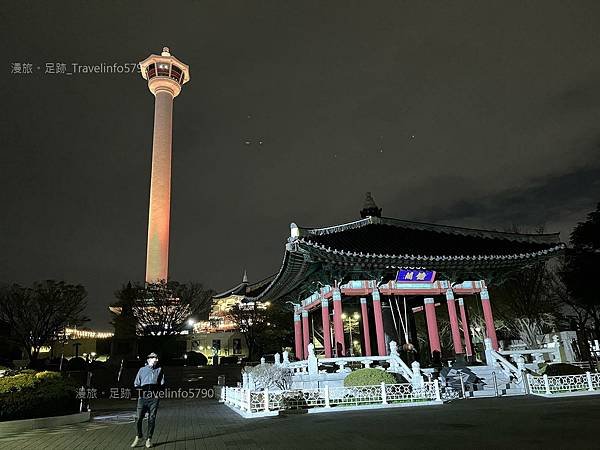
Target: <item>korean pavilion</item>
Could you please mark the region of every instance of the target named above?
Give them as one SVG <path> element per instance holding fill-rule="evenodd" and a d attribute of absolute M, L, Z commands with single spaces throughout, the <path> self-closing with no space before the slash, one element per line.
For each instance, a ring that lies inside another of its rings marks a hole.
<path fill-rule="evenodd" d="M 451 348 L 445 348 L 445 353 L 472 356 L 474 351 L 469 320 L 469 306 L 481 312 L 485 328 L 482 333 L 491 340 L 494 349 L 498 350 L 498 341 L 494 324 L 493 301 L 487 287 L 511 272 L 520 270 L 556 255 L 564 249 L 558 234 L 528 234 L 503 232 L 415 222 L 384 217 L 368 192 L 360 220 L 322 228 L 304 228 L 292 223 L 280 270 L 274 275 L 254 285 L 237 286 L 226 294 L 242 294 L 245 302 L 289 301 L 294 304 L 293 316 L 296 358 L 307 358 L 308 343 L 312 343 L 324 357 L 386 355 L 390 340 L 398 341 L 406 351 L 418 343 L 416 316 L 423 322 L 421 341 L 426 343 L 420 352 L 434 355 L 442 353 L 439 324 L 440 320 L 449 325 Z"/>

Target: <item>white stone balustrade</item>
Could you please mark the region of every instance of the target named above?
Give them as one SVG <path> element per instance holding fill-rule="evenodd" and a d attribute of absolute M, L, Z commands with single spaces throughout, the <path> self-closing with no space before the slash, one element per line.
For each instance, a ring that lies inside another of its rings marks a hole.
<path fill-rule="evenodd" d="M 296 388 L 316 388 L 324 386 L 341 386 L 346 375 L 352 371 L 350 364 L 359 364 L 366 368 L 370 368 L 374 365 L 379 368 L 401 375 L 415 386 L 422 386 L 424 381 L 422 371 L 418 362 L 414 362 L 411 368 L 401 359 L 396 342 L 391 341 L 389 356 L 371 356 L 328 358 L 316 358 L 313 344 L 309 344 L 307 348 L 308 359 L 289 363 L 289 356 L 287 352 L 283 352 L 283 361 L 280 360 L 278 354 L 275 355 L 275 364 L 289 369 L 292 376 L 292 386 Z M 334 373 L 330 373 L 333 368 Z M 388 366 L 384 369 L 384 365 Z"/>
<path fill-rule="evenodd" d="M 524 366 L 528 369 L 536 371 L 541 364 L 549 362 L 554 363 L 566 361 L 564 346 L 556 335 L 552 337 L 553 341 L 547 348 L 533 349 L 521 349 L 499 350 L 498 353 L 509 358 L 516 363 L 519 358 L 522 358 L 524 362 Z"/>
<path fill-rule="evenodd" d="M 556 376 L 533 376 L 529 374 L 527 376 L 530 392 L 531 394 L 544 396 L 571 395 L 575 392 L 577 395 L 592 394 L 600 394 L 600 373 L 594 373 L 586 372 L 585 374 Z"/>
<path fill-rule="evenodd" d="M 384 384 L 371 386 L 335 387 L 326 386 L 322 388 L 285 390 L 275 391 L 271 390 L 255 391 L 246 388 L 224 387 L 221 401 L 231 406 L 235 410 L 243 412 L 246 417 L 258 416 L 288 409 L 324 408 L 329 409 L 334 407 L 353 408 L 359 409 L 376 405 L 387 406 L 393 406 L 397 404 L 410 404 L 419 405 L 442 404 L 439 383 L 436 379 L 432 382 L 425 382 L 418 389 L 409 383 L 399 384 Z"/>

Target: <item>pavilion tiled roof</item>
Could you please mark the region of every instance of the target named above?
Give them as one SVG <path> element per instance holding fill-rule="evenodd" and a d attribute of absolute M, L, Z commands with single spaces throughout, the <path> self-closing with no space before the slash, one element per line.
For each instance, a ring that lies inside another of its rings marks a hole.
<path fill-rule="evenodd" d="M 559 239 L 559 234 L 535 234 L 513 233 L 422 223 L 382 217 L 369 216 L 361 220 L 325 228 L 303 228 L 292 225 L 292 236 L 287 243 L 282 265 L 279 271 L 262 290 L 257 290 L 251 295 L 246 294 L 246 300 L 257 300 L 265 297 L 274 300 L 290 292 L 309 280 L 313 274 L 321 270 L 375 273 L 391 273 L 400 268 L 424 268 L 443 273 L 482 273 L 513 269 L 546 259 L 563 250 L 565 246 Z"/>
<path fill-rule="evenodd" d="M 269 285 L 274 278 L 275 278 L 276 274 L 272 275 L 254 283 L 248 283 L 248 280 L 243 281 L 234 287 L 223 292 L 217 294 L 213 296 L 213 299 L 220 299 L 228 297 L 232 295 L 247 296 L 251 297 L 257 295 L 263 291 L 265 287 Z"/>

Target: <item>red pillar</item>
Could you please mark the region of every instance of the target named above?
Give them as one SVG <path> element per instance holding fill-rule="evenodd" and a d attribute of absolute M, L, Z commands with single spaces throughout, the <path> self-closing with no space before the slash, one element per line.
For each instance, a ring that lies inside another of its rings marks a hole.
<path fill-rule="evenodd" d="M 308 346 L 310 342 L 310 332 L 308 318 L 308 311 L 304 310 L 302 312 L 302 322 L 303 344 L 303 352 L 306 358 L 308 357 Z"/>
<path fill-rule="evenodd" d="M 472 354 L 472 347 L 470 335 L 470 331 L 467 319 L 465 307 L 463 297 L 458 299 L 461 319 L 465 343 L 466 356 L 471 358 Z"/>
<path fill-rule="evenodd" d="M 328 300 L 323 298 L 321 301 L 322 323 L 324 340 L 325 358 L 332 358 L 331 340 L 330 331 L 330 326 L 329 313 Z"/>
<path fill-rule="evenodd" d="M 456 310 L 454 295 L 452 290 L 448 289 L 446 293 L 447 304 L 451 329 L 451 331 L 454 349 L 455 354 L 463 354 L 463 349 L 461 339 L 460 332 Z"/>
<path fill-rule="evenodd" d="M 362 316 L 363 332 L 363 338 L 365 346 L 364 351 L 366 356 L 372 356 L 370 337 L 367 303 L 366 298 L 360 298 L 361 312 Z"/>
<path fill-rule="evenodd" d="M 334 319 L 334 333 L 335 353 L 337 357 L 345 356 L 346 352 L 345 344 L 344 331 L 342 316 L 342 307 L 341 294 L 339 289 L 334 289 L 333 293 Z"/>
<path fill-rule="evenodd" d="M 493 317 L 489 296 L 487 289 L 483 289 L 480 293 L 481 298 L 482 306 L 486 329 L 486 335 L 491 339 L 492 343 L 492 348 L 497 351 L 499 349 Z"/>
<path fill-rule="evenodd" d="M 302 326 L 300 316 L 299 314 L 294 314 L 294 321 L 295 343 L 295 348 L 296 358 L 300 360 L 304 359 L 303 349 Z"/>
<path fill-rule="evenodd" d="M 385 339 L 384 330 L 382 310 L 381 305 L 380 294 L 378 290 L 374 289 L 372 294 L 373 300 L 373 305 L 375 321 L 377 342 L 378 354 L 380 356 L 387 356 L 387 351 L 385 343 Z"/>
<path fill-rule="evenodd" d="M 430 348 L 432 354 L 436 351 L 441 352 L 441 347 L 437 323 L 436 316 L 434 298 L 424 298 L 424 309 L 425 309 L 427 325 Z"/>

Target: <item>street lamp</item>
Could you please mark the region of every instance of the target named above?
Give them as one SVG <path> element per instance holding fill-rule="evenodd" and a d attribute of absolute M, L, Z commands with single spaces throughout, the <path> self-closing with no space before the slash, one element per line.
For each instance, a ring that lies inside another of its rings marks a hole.
<path fill-rule="evenodd" d="M 343 320 L 347 320 L 348 322 L 348 326 L 350 337 L 350 357 L 354 356 L 354 343 L 352 335 L 352 332 L 353 326 L 358 325 L 358 322 L 360 318 L 360 314 L 358 312 L 354 312 L 351 317 L 343 313 L 342 316 L 341 316 Z"/>

